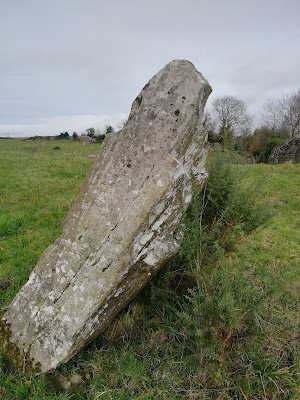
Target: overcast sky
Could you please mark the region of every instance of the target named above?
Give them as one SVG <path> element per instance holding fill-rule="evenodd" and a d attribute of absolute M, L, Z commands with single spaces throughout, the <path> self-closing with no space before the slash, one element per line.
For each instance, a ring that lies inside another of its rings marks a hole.
<path fill-rule="evenodd" d="M 300 89 L 300 0 L 96 0 L 0 0 L 0 135 L 58 134 L 62 131 L 81 132 L 92 126 L 101 130 L 105 124 L 115 125 L 128 115 L 132 102 L 144 85 L 156 72 L 173 59 L 189 59 L 208 80 L 214 89 L 209 102 L 216 97 L 226 94 L 239 97 L 246 102 L 251 113 L 259 115 L 261 106 L 269 97 L 280 96 L 283 92 Z"/>

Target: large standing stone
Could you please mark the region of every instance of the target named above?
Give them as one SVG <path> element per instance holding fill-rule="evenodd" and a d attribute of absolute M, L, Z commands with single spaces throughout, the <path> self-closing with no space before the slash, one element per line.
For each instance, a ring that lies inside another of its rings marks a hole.
<path fill-rule="evenodd" d="M 25 367 L 44 373 L 68 360 L 107 327 L 109 323 L 145 285 L 169 258 L 177 251 L 180 234 L 179 223 L 192 195 L 192 172 L 201 184 L 205 177 L 204 163 L 206 154 L 205 145 L 206 138 L 201 125 L 204 105 L 211 91 L 209 84 L 190 62 L 177 60 L 168 64 L 148 82 L 133 103 L 128 121 L 121 131 L 107 136 L 85 180 L 81 191 L 64 222 L 62 235 L 46 250 L 31 274 L 29 279 L 14 300 L 2 319 L 1 333 L 2 341 L 7 353 L 20 355 Z"/>

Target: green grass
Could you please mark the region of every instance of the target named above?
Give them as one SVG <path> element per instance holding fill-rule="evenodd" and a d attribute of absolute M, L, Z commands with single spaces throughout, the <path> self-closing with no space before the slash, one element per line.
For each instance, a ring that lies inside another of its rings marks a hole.
<path fill-rule="evenodd" d="M 99 144 L 91 144 L 84 146 L 80 143 L 67 140 L 37 140 L 30 142 L 13 139 L 0 141 L 0 256 L 1 278 L 11 278 L 11 285 L 8 291 L 0 294 L 0 301 L 7 305 L 26 281 L 30 272 L 45 249 L 61 234 L 62 222 L 79 190 L 82 182 L 93 159 L 86 157 L 90 153 L 98 153 Z M 60 150 L 52 149 L 59 144 Z"/>
<path fill-rule="evenodd" d="M 261 188 L 258 194 L 257 202 L 267 202 L 272 217 L 266 225 L 240 237 L 234 248 L 216 261 L 216 267 L 207 282 L 211 287 L 211 298 L 217 301 L 216 327 L 224 326 L 224 313 L 231 311 L 230 322 L 241 312 L 235 304 L 249 312 L 249 317 L 237 320 L 231 336 L 223 350 L 222 361 L 208 351 L 218 349 L 218 343 L 210 343 L 208 348 L 199 338 L 203 332 L 201 325 L 196 336 L 189 329 L 189 323 L 181 316 L 192 313 L 191 305 L 187 298 L 191 277 L 184 274 L 185 263 L 178 257 L 161 271 L 143 291 L 115 320 L 103 335 L 48 377 L 35 377 L 6 370 L 6 359 L 0 360 L 0 396 L 9 399 L 116 399 L 120 400 L 139 399 L 295 399 L 300 398 L 298 349 L 300 328 L 298 310 L 300 287 L 300 164 L 237 166 L 243 186 L 259 180 Z M 30 272 L 43 252 L 61 233 L 62 222 L 78 192 L 92 160 L 86 154 L 98 152 L 99 144 L 82 146 L 80 142 L 39 140 L 28 142 L 15 140 L 0 140 L 0 279 L 9 279 L 9 288 L 0 291 L 1 306 L 5 308 L 28 278 Z M 70 389 L 64 392 L 60 380 L 80 375 L 82 384 L 72 385 Z M 207 362 L 204 366 L 198 356 L 205 351 Z M 62 149 L 53 150 L 56 145 Z"/>

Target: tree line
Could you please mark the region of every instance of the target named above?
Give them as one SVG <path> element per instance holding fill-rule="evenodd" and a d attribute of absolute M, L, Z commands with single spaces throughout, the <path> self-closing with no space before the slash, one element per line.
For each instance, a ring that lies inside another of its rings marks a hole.
<path fill-rule="evenodd" d="M 253 118 L 248 112 L 246 103 L 242 100 L 233 96 L 223 96 L 216 98 L 213 102 L 211 108 L 204 115 L 204 125 L 208 133 L 209 142 L 218 143 L 226 150 L 235 150 L 244 156 L 253 156 L 257 158 L 257 161 L 266 162 L 274 148 L 281 145 L 291 138 L 295 138 L 300 136 L 300 89 L 296 92 L 292 92 L 285 94 L 278 98 L 270 99 L 263 105 L 261 116 L 261 123 L 259 127 L 253 131 Z"/>
<path fill-rule="evenodd" d="M 83 133 L 79 136 L 87 136 L 96 139 L 96 141 L 100 142 L 104 140 L 105 136 L 110 133 L 114 132 L 114 128 L 110 125 L 105 125 L 103 132 L 97 130 L 93 127 L 89 128 L 86 129 L 85 133 Z M 72 139 L 75 140 L 79 139 L 79 137 L 78 133 L 74 131 L 72 135 Z M 66 132 L 60 134 L 61 138 L 67 138 L 71 136 Z"/>
<path fill-rule="evenodd" d="M 105 125 L 105 127 L 103 131 L 101 131 L 92 127 L 91 128 L 87 128 L 86 131 L 80 134 L 74 131 L 71 135 L 70 133 L 66 131 L 59 134 L 58 135 L 44 136 L 37 135 L 23 139 L 23 140 L 28 141 L 30 141 L 38 139 L 53 139 L 58 140 L 65 139 L 80 140 L 81 137 L 89 137 L 93 139 L 94 139 L 94 141 L 100 142 L 104 140 L 105 136 L 110 133 L 114 132 L 114 128 L 110 125 Z"/>

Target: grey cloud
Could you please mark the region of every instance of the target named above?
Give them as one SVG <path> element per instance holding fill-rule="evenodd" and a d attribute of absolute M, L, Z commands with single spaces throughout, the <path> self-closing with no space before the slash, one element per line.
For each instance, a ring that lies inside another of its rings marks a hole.
<path fill-rule="evenodd" d="M 0 46 L 1 52 L 0 75 L 0 124 L 13 126 L 38 127 L 42 118 L 44 131 L 47 121 L 57 118 L 73 118 L 84 115 L 111 115 L 128 114 L 131 103 L 148 79 L 172 59 L 183 58 L 191 60 L 210 82 L 214 89 L 211 99 L 220 95 L 229 94 L 244 98 L 253 112 L 258 112 L 262 97 L 299 87 L 299 58 L 297 48 L 300 32 L 298 17 L 300 13 L 300 3 L 296 0 L 259 1 L 237 0 L 203 0 L 129 1 L 113 0 L 107 2 L 96 0 L 54 0 L 50 2 L 38 0 L 12 0 L 1 5 L 0 26 Z"/>

